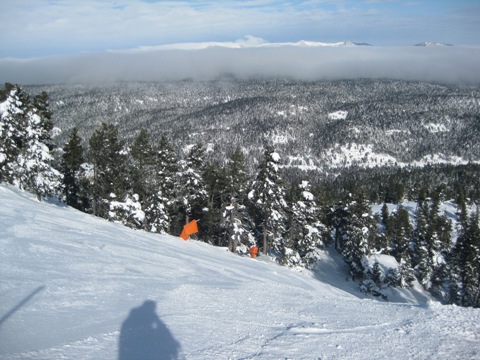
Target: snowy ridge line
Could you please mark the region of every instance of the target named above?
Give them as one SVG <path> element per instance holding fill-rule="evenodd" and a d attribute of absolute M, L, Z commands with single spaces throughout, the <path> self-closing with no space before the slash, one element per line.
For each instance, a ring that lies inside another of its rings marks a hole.
<path fill-rule="evenodd" d="M 110 53 L 136 53 L 156 51 L 175 50 L 202 50 L 215 47 L 233 49 L 267 48 L 290 47 L 303 47 L 307 48 L 330 47 L 345 47 L 370 46 L 370 44 L 362 43 L 356 43 L 351 41 L 331 42 L 308 41 L 302 40 L 295 42 L 269 42 L 259 37 L 248 35 L 241 39 L 231 42 L 206 42 L 184 43 L 178 43 L 149 46 L 141 46 L 136 48 L 120 50 L 109 50 Z"/>

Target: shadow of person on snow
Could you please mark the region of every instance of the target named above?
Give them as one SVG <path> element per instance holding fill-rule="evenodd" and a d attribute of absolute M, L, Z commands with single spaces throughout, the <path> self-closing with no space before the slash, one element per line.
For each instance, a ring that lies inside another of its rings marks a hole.
<path fill-rule="evenodd" d="M 180 345 L 172 335 L 164 323 L 161 322 L 155 311 L 156 305 L 155 301 L 147 300 L 139 307 L 132 309 L 128 317 L 122 324 L 119 342 L 119 360 L 156 359 L 174 360 L 179 358 Z"/>

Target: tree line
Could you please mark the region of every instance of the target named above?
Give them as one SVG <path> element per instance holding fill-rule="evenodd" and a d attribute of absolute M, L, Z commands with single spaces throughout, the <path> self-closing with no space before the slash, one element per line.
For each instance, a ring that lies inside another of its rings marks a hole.
<path fill-rule="evenodd" d="M 466 306 L 480 307 L 480 237 L 478 209 L 468 210 L 473 204 L 459 189 L 456 201 L 458 209 L 457 236 L 453 238 L 452 221 L 439 210 L 443 193 L 419 191 L 414 194 L 416 205 L 413 214 L 399 204 L 391 212 L 385 203 L 380 214 L 373 215 L 371 203 L 361 186 L 344 188 L 343 195 L 327 201 L 324 193 L 307 180 L 288 180 L 282 167 L 280 155 L 271 143 L 266 142 L 254 173 L 247 170 L 245 154 L 239 147 L 231 151 L 223 162 L 207 159 L 207 150 L 201 142 L 177 152 L 165 136 L 155 142 L 144 128 L 128 143 L 120 137 L 116 124 L 101 123 L 86 140 L 80 138 L 77 128 L 73 128 L 60 152 L 53 147 L 51 114 L 48 109 L 48 96 L 44 93 L 32 98 L 16 85 L 7 84 L 0 94 L 0 181 L 34 192 L 39 197 L 57 195 L 69 205 L 85 212 L 138 229 L 159 233 L 180 234 L 182 227 L 192 219 L 197 219 L 200 230 L 198 239 L 240 254 L 247 254 L 251 245 L 258 245 L 262 253 L 272 255 L 281 265 L 313 268 L 320 258 L 322 249 L 331 244 L 343 257 L 349 268 L 352 279 L 360 282 L 361 289 L 367 293 L 386 297 L 386 288 L 398 286 L 409 287 L 416 278 L 427 289 L 446 302 Z M 395 258 L 400 266 L 383 269 L 375 259 L 374 254 L 386 254 Z M 390 178 L 387 187 L 397 203 L 402 197 L 395 180 Z"/>

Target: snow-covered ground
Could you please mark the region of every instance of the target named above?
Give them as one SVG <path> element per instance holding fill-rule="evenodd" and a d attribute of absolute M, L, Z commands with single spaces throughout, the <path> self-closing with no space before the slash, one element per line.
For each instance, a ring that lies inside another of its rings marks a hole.
<path fill-rule="evenodd" d="M 231 254 L 225 249 L 194 241 L 184 241 L 177 237 L 156 235 L 132 230 L 54 203 L 38 203 L 32 195 L 0 184 L 0 359 L 319 359 L 471 359 L 480 357 L 480 309 L 444 306 L 430 300 L 421 290 L 398 292 L 392 299 L 402 302 L 384 302 L 365 297 L 355 291 L 355 284 L 346 281 L 345 267 L 335 254 L 327 251 L 316 272 L 293 270 L 278 266 L 266 257 L 252 259 Z"/>

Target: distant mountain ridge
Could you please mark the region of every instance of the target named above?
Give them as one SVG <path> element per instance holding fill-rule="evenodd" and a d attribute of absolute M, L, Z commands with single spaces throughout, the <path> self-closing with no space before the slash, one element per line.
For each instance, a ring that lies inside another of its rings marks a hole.
<path fill-rule="evenodd" d="M 325 42 L 301 40 L 296 42 L 269 42 L 259 37 L 251 36 L 245 36 L 244 38 L 234 41 L 217 42 L 219 41 L 207 42 L 179 43 L 149 46 L 142 46 L 135 48 L 123 50 L 112 50 L 111 52 L 125 53 L 134 52 L 143 52 L 165 50 L 202 50 L 215 47 L 235 49 L 256 48 L 294 47 L 344 47 L 367 46 L 373 46 L 365 42 L 342 41 L 338 42 Z"/>
<path fill-rule="evenodd" d="M 423 42 L 415 44 L 415 46 L 426 47 L 440 47 L 449 46 L 453 46 L 453 44 L 443 43 L 439 42 L 435 42 L 425 41 L 427 42 Z"/>

